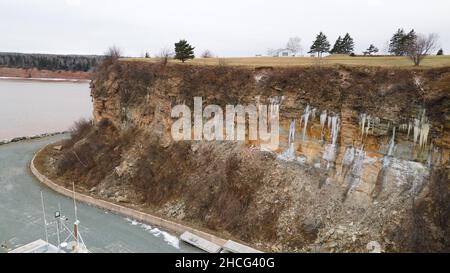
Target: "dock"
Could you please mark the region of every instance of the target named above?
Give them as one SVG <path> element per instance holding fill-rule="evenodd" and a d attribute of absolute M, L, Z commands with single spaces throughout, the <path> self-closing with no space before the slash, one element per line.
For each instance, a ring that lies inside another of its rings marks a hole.
<path fill-rule="evenodd" d="M 228 252 L 237 253 L 264 253 L 260 251 L 250 247 L 236 242 L 231 240 L 229 240 L 223 245 L 223 249 Z"/>
<path fill-rule="evenodd" d="M 218 245 L 198 236 L 187 231 L 180 236 L 181 240 L 198 248 L 210 253 L 219 253 L 222 248 Z"/>
<path fill-rule="evenodd" d="M 10 253 L 61 253 L 65 252 L 59 249 L 55 246 L 41 239 L 36 240 L 30 243 L 17 248 L 9 252 Z"/>
<path fill-rule="evenodd" d="M 180 236 L 181 240 L 198 248 L 210 253 L 241 253 L 263 253 L 263 252 L 237 242 L 230 240 L 227 241 L 221 246 L 214 243 L 201 237 L 187 231 Z"/>

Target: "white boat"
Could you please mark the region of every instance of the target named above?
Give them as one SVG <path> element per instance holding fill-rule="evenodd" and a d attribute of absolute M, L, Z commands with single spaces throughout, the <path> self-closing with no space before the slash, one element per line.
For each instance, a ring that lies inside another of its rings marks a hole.
<path fill-rule="evenodd" d="M 77 210 L 75 196 L 73 200 L 74 202 L 75 220 L 72 231 L 66 224 L 69 219 L 61 214 L 61 209 L 54 214 L 54 220 L 47 222 L 44 203 L 43 195 L 41 190 L 41 200 L 44 222 L 45 236 L 45 240 L 39 239 L 19 247 L 8 252 L 9 253 L 85 253 L 89 253 L 89 252 L 79 231 L 79 226 L 80 222 L 77 216 Z M 52 227 L 56 229 L 56 245 L 49 242 L 48 229 Z M 73 191 L 75 194 L 75 190 L 73 187 Z"/>

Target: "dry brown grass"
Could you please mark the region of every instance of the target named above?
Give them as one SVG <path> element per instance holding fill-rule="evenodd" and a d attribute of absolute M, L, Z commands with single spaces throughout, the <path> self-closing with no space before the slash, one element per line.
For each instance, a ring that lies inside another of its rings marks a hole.
<path fill-rule="evenodd" d="M 361 66 L 397 67 L 406 68 L 421 68 L 442 67 L 446 67 L 450 66 L 450 55 L 438 56 L 429 56 L 424 59 L 419 67 L 415 67 L 411 61 L 406 57 L 391 56 L 369 57 L 353 57 L 345 55 L 334 55 L 319 59 L 314 57 L 262 57 L 218 58 L 194 58 L 196 59 L 186 61 L 185 64 L 198 65 L 221 65 L 225 63 L 230 66 L 248 66 L 252 67 L 269 66 L 306 66 L 321 65 L 325 66 L 338 65 Z M 156 62 L 154 59 L 142 58 L 129 58 L 121 60 L 131 61 Z M 169 63 L 181 63 L 179 60 L 170 60 Z"/>

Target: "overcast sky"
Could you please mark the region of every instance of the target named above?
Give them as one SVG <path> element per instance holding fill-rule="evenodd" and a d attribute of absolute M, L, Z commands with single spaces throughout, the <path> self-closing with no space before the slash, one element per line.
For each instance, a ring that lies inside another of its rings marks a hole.
<path fill-rule="evenodd" d="M 407 30 L 413 28 L 420 33 L 437 33 L 440 37 L 439 41 L 445 53 L 450 53 L 450 0 L 311 0 L 307 1 L 291 0 L 275 0 L 271 1 L 255 0 L 161 0 L 155 1 L 139 0 L 0 0 L 0 51 L 76 54 L 103 54 L 108 46 L 115 45 L 121 48 L 126 55 L 138 56 L 148 51 L 153 55 L 165 47 L 173 48 L 173 43 L 182 38 L 188 40 L 196 49 L 196 55 L 209 48 L 217 56 L 253 56 L 257 54 L 265 54 L 268 48 L 283 48 L 290 36 L 300 36 L 304 52 L 308 51 L 312 41 L 319 31 L 324 31 L 332 45 L 337 37 L 349 32 L 355 42 L 355 52 L 360 53 L 372 42 L 383 52 L 392 34 L 401 26 Z"/>

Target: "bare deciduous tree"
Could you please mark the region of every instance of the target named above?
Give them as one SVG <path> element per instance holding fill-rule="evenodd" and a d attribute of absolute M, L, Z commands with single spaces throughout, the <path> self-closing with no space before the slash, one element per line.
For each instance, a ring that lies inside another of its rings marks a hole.
<path fill-rule="evenodd" d="M 206 51 L 205 49 L 201 55 L 202 58 L 212 58 L 213 56 L 213 54 L 210 50 L 206 49 Z"/>
<path fill-rule="evenodd" d="M 158 55 L 158 57 L 160 61 L 163 65 L 165 65 L 167 64 L 169 59 L 173 57 L 174 54 L 169 48 L 165 47 L 167 48 L 163 48 Z"/>
<path fill-rule="evenodd" d="M 110 46 L 104 54 L 104 57 L 102 62 L 101 65 L 102 66 L 106 67 L 116 63 L 116 62 L 121 56 L 122 55 L 121 52 L 120 48 L 119 48 L 115 46 Z"/>
<path fill-rule="evenodd" d="M 121 49 L 116 46 L 112 46 L 111 48 L 110 46 L 105 54 L 106 58 L 112 61 L 114 61 L 120 58 L 122 54 L 121 51 Z"/>
<path fill-rule="evenodd" d="M 423 59 L 425 57 L 428 55 L 437 48 L 438 44 L 437 45 L 438 39 L 438 35 L 434 33 L 433 33 L 426 36 L 422 34 L 418 34 L 414 42 L 409 45 L 407 49 L 407 55 L 413 62 L 415 66 L 418 66 Z"/>
<path fill-rule="evenodd" d="M 301 44 L 301 39 L 298 37 L 290 37 L 286 45 L 286 49 L 290 50 L 291 51 L 295 54 L 299 53 L 302 49 Z"/>

